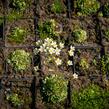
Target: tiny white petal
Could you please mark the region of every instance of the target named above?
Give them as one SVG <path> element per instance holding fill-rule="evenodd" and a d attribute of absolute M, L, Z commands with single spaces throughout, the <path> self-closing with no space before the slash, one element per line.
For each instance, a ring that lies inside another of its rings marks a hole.
<path fill-rule="evenodd" d="M 35 66 L 34 69 L 34 71 L 38 71 L 39 67 L 38 69 L 38 66 Z"/>
<path fill-rule="evenodd" d="M 49 48 L 49 53 L 52 54 L 55 52 L 54 48 L 50 47 L 52 48 Z"/>
<path fill-rule="evenodd" d="M 73 75 L 74 79 L 78 79 L 78 76 L 75 72 Z"/>
<path fill-rule="evenodd" d="M 55 49 L 57 47 L 57 43 L 54 41 L 52 41 L 51 46 L 53 46 Z"/>
<path fill-rule="evenodd" d="M 56 47 L 55 52 L 57 56 L 60 55 L 61 50 L 57 48 Z"/>
<path fill-rule="evenodd" d="M 37 46 L 39 46 L 41 42 L 39 39 L 36 43 Z"/>
<path fill-rule="evenodd" d="M 41 46 L 40 45 L 39 51 L 42 52 L 44 51 L 44 48 Z"/>
<path fill-rule="evenodd" d="M 59 44 L 59 45 L 61 49 L 64 48 L 64 44 L 62 43 Z"/>
<path fill-rule="evenodd" d="M 38 54 L 39 53 L 39 49 L 37 48 L 35 48 L 33 52 L 35 53 L 33 54 Z"/>
<path fill-rule="evenodd" d="M 76 48 L 71 45 L 70 48 L 71 51 L 74 51 L 75 49 Z"/>
<path fill-rule="evenodd" d="M 45 43 L 43 44 L 42 44 L 44 48 L 46 47 L 46 43 Z"/>
<path fill-rule="evenodd" d="M 69 52 L 68 50 L 69 56 L 74 56 L 74 53 L 71 49 Z"/>
<path fill-rule="evenodd" d="M 73 65 L 72 61 L 68 60 L 70 61 L 67 61 L 67 64 L 70 65 L 68 66 Z"/>
<path fill-rule="evenodd" d="M 61 61 L 58 57 L 55 61 L 57 65 L 61 65 L 62 63 L 62 59 Z"/>

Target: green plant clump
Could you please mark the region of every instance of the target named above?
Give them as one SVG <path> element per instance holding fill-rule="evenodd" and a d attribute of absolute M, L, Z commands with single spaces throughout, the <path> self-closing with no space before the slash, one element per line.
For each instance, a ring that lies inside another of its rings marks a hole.
<path fill-rule="evenodd" d="M 74 39 L 77 43 L 81 43 L 85 42 L 87 38 L 87 34 L 85 30 L 81 29 L 75 29 L 73 32 Z"/>
<path fill-rule="evenodd" d="M 10 13 L 9 13 L 7 17 L 8 17 L 8 20 L 12 22 L 13 20 L 21 18 L 23 15 L 23 13 L 26 9 L 28 5 L 27 4 L 25 0 L 10 0 L 10 5 L 12 9 Z"/>
<path fill-rule="evenodd" d="M 108 29 L 104 31 L 104 33 L 106 40 L 108 40 L 109 42 L 109 29 Z"/>
<path fill-rule="evenodd" d="M 24 50 L 15 50 L 15 51 L 11 53 L 8 59 L 8 63 L 11 65 L 13 65 L 11 66 L 15 69 L 13 70 L 20 71 L 25 71 L 29 66 L 31 62 L 30 59 L 30 54 Z"/>
<path fill-rule="evenodd" d="M 4 21 L 2 16 L 1 18 L 0 16 L 0 25 L 2 25 Z"/>
<path fill-rule="evenodd" d="M 9 21 L 12 22 L 14 20 L 16 20 L 22 17 L 23 16 L 23 12 L 27 9 L 25 8 L 28 8 L 28 5 L 25 0 L 10 0 L 10 4 L 11 8 L 12 8 L 10 13 L 7 15 L 9 16 L 7 16 Z"/>
<path fill-rule="evenodd" d="M 8 19 L 11 23 L 13 20 L 17 20 L 22 17 L 22 12 L 21 14 L 18 10 L 17 12 L 14 10 L 12 10 L 10 14 L 9 12 Z"/>
<path fill-rule="evenodd" d="M 59 36 L 59 35 L 61 32 L 62 31 L 58 29 L 57 31 L 56 29 L 58 25 L 58 24 L 55 20 L 51 19 L 52 20 L 46 21 L 44 22 L 39 24 L 38 29 L 40 37 L 40 38 L 44 39 L 48 37 L 50 38 L 54 38 L 54 36 Z"/>
<path fill-rule="evenodd" d="M 102 13 L 103 11 L 103 16 L 105 17 L 109 17 L 109 3 L 107 3 L 103 6 Z"/>
<path fill-rule="evenodd" d="M 15 27 L 12 31 L 10 36 L 9 37 L 10 40 L 15 42 L 18 43 L 22 43 L 24 40 L 27 34 L 27 31 L 24 29 L 20 27 Z"/>
<path fill-rule="evenodd" d="M 89 15 L 97 12 L 97 11 L 100 7 L 100 3 L 96 0 L 77 0 L 76 3 L 76 7 L 78 10 L 78 12 L 84 15 Z"/>
<path fill-rule="evenodd" d="M 101 63 L 102 69 L 103 74 L 109 73 L 109 54 L 104 55 L 101 59 Z"/>
<path fill-rule="evenodd" d="M 109 106 L 109 102 L 108 104 L 109 98 L 109 94 L 108 96 L 109 92 L 105 90 L 104 90 L 98 86 L 93 84 L 89 85 L 89 86 L 85 88 L 80 90 L 79 92 L 75 90 L 75 92 L 73 89 L 72 96 L 72 105 L 73 109 L 107 109 Z"/>
<path fill-rule="evenodd" d="M 54 0 L 54 2 L 51 7 L 51 11 L 55 13 L 61 13 L 65 11 L 66 9 L 64 5 L 61 1 L 57 0 Z"/>
<path fill-rule="evenodd" d="M 13 104 L 13 106 L 17 107 L 23 104 L 25 102 L 17 96 L 19 95 L 15 93 L 13 93 L 8 95 L 7 94 L 6 99 Z"/>
<path fill-rule="evenodd" d="M 88 59 L 82 58 L 79 63 L 80 66 L 83 70 L 87 70 L 89 68 L 89 64 L 87 60 Z"/>
<path fill-rule="evenodd" d="M 19 11 L 24 11 L 26 8 L 26 4 L 25 0 L 11 0 L 11 2 L 14 8 Z"/>
<path fill-rule="evenodd" d="M 68 83 L 64 78 L 63 76 L 55 75 L 51 75 L 53 76 L 49 76 L 45 77 L 46 78 L 42 81 L 41 90 L 41 94 L 43 98 L 44 101 L 48 103 L 57 103 L 63 101 L 64 101 L 67 96 L 67 83 Z"/>

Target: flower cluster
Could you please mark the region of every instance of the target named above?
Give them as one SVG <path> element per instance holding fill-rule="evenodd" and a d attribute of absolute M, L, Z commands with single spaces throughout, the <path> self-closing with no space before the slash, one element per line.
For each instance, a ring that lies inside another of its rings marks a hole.
<path fill-rule="evenodd" d="M 70 48 L 69 52 L 68 50 L 69 56 L 74 56 L 75 46 L 74 48 L 71 44 Z"/>
<path fill-rule="evenodd" d="M 70 56 L 74 56 L 75 46 L 74 48 L 71 44 L 70 49 L 68 52 L 69 57 Z M 74 65 L 73 64 L 71 60 L 68 60 L 67 63 L 67 65 L 72 66 L 70 65 Z"/>
<path fill-rule="evenodd" d="M 34 53 L 37 54 L 39 52 L 44 53 L 47 57 L 47 58 L 49 61 L 50 63 L 51 61 L 56 63 L 56 65 L 61 65 L 62 63 L 62 61 L 59 57 L 63 48 L 64 48 L 64 44 L 60 42 L 59 44 L 51 38 L 47 38 L 45 39 L 43 40 L 45 41 L 40 40 L 36 42 L 36 46 L 40 48 L 35 48 Z"/>

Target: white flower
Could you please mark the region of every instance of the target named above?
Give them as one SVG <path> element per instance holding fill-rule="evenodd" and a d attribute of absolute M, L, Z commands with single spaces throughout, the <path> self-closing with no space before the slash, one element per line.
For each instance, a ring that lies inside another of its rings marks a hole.
<path fill-rule="evenodd" d="M 74 52 L 75 48 L 74 46 L 73 48 L 71 44 L 70 48 L 69 52 L 68 50 L 69 56 L 74 56 Z"/>
<path fill-rule="evenodd" d="M 48 50 L 51 48 L 47 46 L 45 49 Z"/>
<path fill-rule="evenodd" d="M 67 61 L 67 64 L 70 65 L 68 66 L 73 65 L 72 61 L 68 60 L 70 61 Z"/>
<path fill-rule="evenodd" d="M 72 51 L 76 50 L 75 49 L 75 47 L 71 47 L 73 46 L 71 44 L 70 49 Z"/>
<path fill-rule="evenodd" d="M 39 66 L 35 66 L 34 68 L 34 72 L 35 70 L 37 72 L 39 68 L 37 67 Z"/>
<path fill-rule="evenodd" d="M 38 54 L 39 50 L 40 49 L 36 48 L 34 50 L 34 54 Z"/>
<path fill-rule="evenodd" d="M 57 65 L 61 65 L 62 63 L 62 59 L 61 61 L 58 57 L 55 61 Z"/>
<path fill-rule="evenodd" d="M 69 56 L 74 56 L 74 51 L 70 50 L 69 52 L 68 50 Z"/>
<path fill-rule="evenodd" d="M 74 79 L 78 79 L 78 75 L 75 73 L 74 72 L 73 77 Z"/>
<path fill-rule="evenodd" d="M 37 47 L 38 46 L 42 43 L 41 42 L 39 39 L 36 43 Z"/>
<path fill-rule="evenodd" d="M 57 56 L 60 55 L 61 50 L 57 48 L 55 49 L 55 53 Z"/>
<path fill-rule="evenodd" d="M 50 21 L 52 24 L 54 28 L 56 25 L 56 23 L 54 19 L 51 19 Z"/>
<path fill-rule="evenodd" d="M 46 37 L 45 42 L 48 42 L 49 40 L 49 38 L 47 38 Z"/>
<path fill-rule="evenodd" d="M 50 54 L 53 54 L 55 52 L 54 48 L 50 47 L 48 51 L 49 51 Z"/>
<path fill-rule="evenodd" d="M 44 52 L 47 53 L 47 49 L 45 48 L 44 47 Z"/>
<path fill-rule="evenodd" d="M 43 47 L 45 48 L 46 47 L 46 43 L 42 44 Z"/>
<path fill-rule="evenodd" d="M 60 42 L 60 44 L 59 45 L 62 50 L 64 48 L 64 44 Z"/>
<path fill-rule="evenodd" d="M 52 41 L 52 39 L 48 38 L 46 38 L 45 41 L 47 43 L 51 43 Z"/>
<path fill-rule="evenodd" d="M 52 41 L 51 46 L 53 46 L 55 49 L 57 46 L 57 45 L 55 41 Z"/>
<path fill-rule="evenodd" d="M 45 51 L 44 50 L 43 46 L 40 46 L 39 51 L 41 52 Z"/>

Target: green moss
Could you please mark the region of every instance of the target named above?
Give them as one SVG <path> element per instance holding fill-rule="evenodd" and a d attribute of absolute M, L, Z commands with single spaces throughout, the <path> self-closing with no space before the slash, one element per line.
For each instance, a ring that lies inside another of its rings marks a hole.
<path fill-rule="evenodd" d="M 67 96 L 67 82 L 64 78 L 63 76 L 56 75 L 52 75 L 50 76 L 44 77 L 46 78 L 42 81 L 41 90 L 41 94 L 43 98 L 44 101 L 48 103 L 58 103 L 64 101 Z"/>
<path fill-rule="evenodd" d="M 54 0 L 54 1 L 51 7 L 51 11 L 55 13 L 60 13 L 65 12 L 66 9 L 64 4 L 62 4 L 64 3 L 58 0 Z"/>
<path fill-rule="evenodd" d="M 0 25 L 4 23 L 4 20 L 2 16 L 0 19 Z"/>
<path fill-rule="evenodd" d="M 75 90 L 75 92 L 73 89 L 72 96 L 72 108 L 75 109 L 107 109 L 108 106 L 109 108 L 109 102 L 108 104 L 109 96 L 109 92 L 108 92 L 105 90 L 104 90 L 98 86 L 93 84 L 89 85 L 89 86 L 85 88 L 80 90 L 79 92 Z"/>
<path fill-rule="evenodd" d="M 109 73 L 109 54 L 107 54 L 105 55 L 101 58 L 102 73 L 104 74 Z"/>
<path fill-rule="evenodd" d="M 104 31 L 104 34 L 107 41 L 109 41 L 109 29 L 108 29 Z"/>
<path fill-rule="evenodd" d="M 30 59 L 30 54 L 24 50 L 16 50 L 10 54 L 8 60 L 7 60 L 10 65 L 13 65 L 11 66 L 15 69 L 14 70 L 18 71 L 22 71 L 26 70 L 29 66 L 31 62 Z"/>
<path fill-rule="evenodd" d="M 103 12 L 103 16 L 105 17 L 109 17 L 109 3 L 106 3 L 103 8 L 102 10 Z"/>
<path fill-rule="evenodd" d="M 18 11 L 12 10 L 11 13 L 10 12 L 7 16 L 8 20 L 9 21 L 11 22 L 18 19 L 22 17 L 23 13 Z"/>
<path fill-rule="evenodd" d="M 19 98 L 18 94 L 14 93 L 8 95 L 7 94 L 6 99 L 13 104 L 13 106 L 17 107 L 23 104 L 25 102 L 23 100 Z"/>
<path fill-rule="evenodd" d="M 103 17 L 103 13 L 100 11 L 98 14 L 99 17 Z"/>
<path fill-rule="evenodd" d="M 13 41 L 17 43 L 22 43 L 24 40 L 27 34 L 27 31 L 24 29 L 20 27 L 15 27 L 12 31 L 10 37 L 9 35 L 9 40 Z"/>
<path fill-rule="evenodd" d="M 100 3 L 96 0 L 77 0 L 76 3 L 76 7 L 79 13 L 83 14 L 84 15 L 90 15 L 97 12 L 97 11 L 100 7 Z"/>
<path fill-rule="evenodd" d="M 87 70 L 89 68 L 89 64 L 86 58 L 82 58 L 79 63 L 80 67 L 84 70 Z"/>
<path fill-rule="evenodd" d="M 7 14 L 8 20 L 8 21 L 12 22 L 14 20 L 21 18 L 23 16 L 24 12 L 26 9 L 27 8 L 28 8 L 30 2 L 29 0 L 27 4 L 25 0 L 10 0 L 10 5 L 11 7 L 10 8 L 11 10 L 8 15 Z M 13 9 L 11 9 L 11 8 L 12 8 Z"/>
<path fill-rule="evenodd" d="M 85 30 L 81 29 L 75 29 L 73 32 L 74 39 L 77 43 L 81 43 L 85 42 L 87 38 L 87 34 Z"/>
<path fill-rule="evenodd" d="M 11 0 L 11 3 L 14 9 L 20 11 L 24 11 L 26 8 L 26 4 L 25 0 Z"/>
<path fill-rule="evenodd" d="M 46 21 L 42 23 L 42 22 L 39 23 L 38 28 L 39 34 L 41 39 L 43 39 L 48 38 L 46 37 L 53 38 L 54 40 L 55 37 L 53 36 L 57 36 L 62 32 L 58 30 L 56 30 L 56 29 L 58 25 L 58 24 L 55 20 L 51 19 L 51 20 Z"/>

